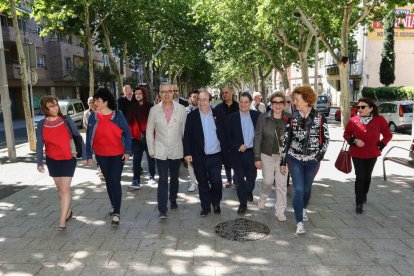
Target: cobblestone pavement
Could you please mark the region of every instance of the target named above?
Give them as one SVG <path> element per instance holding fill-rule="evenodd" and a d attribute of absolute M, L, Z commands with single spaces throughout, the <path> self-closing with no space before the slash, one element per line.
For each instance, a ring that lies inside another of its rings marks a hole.
<path fill-rule="evenodd" d="M 414 270 L 414 171 L 393 163 L 387 165 L 389 181 L 382 180 L 382 159 L 377 162 L 367 203 L 362 215 L 355 215 L 353 183 L 355 174 L 344 175 L 336 170 L 333 163 L 341 146 L 341 129 L 332 124 L 330 128 L 332 142 L 314 183 L 311 203 L 309 207 L 310 219 L 305 224 L 307 234 L 300 236 L 295 235 L 295 225 L 290 192 L 288 198 L 287 222 L 278 222 L 274 214 L 274 190 L 266 205 L 266 209 L 258 210 L 257 203 L 260 183 L 262 178 L 259 171 L 255 193 L 255 204 L 249 204 L 247 218 L 266 224 L 270 229 L 270 235 L 263 240 L 243 242 L 229 241 L 216 236 L 214 228 L 218 223 L 238 217 L 236 213 L 238 205 L 235 189 L 224 189 L 221 215 L 210 214 L 206 217 L 199 217 L 200 208 L 198 193 L 187 193 L 188 174 L 183 166 L 180 172 L 180 187 L 178 201 L 178 210 L 169 211 L 168 219 L 161 222 L 157 219 L 156 185 L 148 185 L 145 177 L 140 181 L 145 184 L 141 190 L 129 191 L 128 186 L 132 176 L 130 167 L 131 163 L 126 166 L 122 180 L 123 194 L 120 227 L 115 229 L 110 224 L 110 207 L 104 184 L 96 174 L 96 170 L 80 164 L 75 173 L 72 189 L 74 219 L 68 222 L 66 231 L 58 233 L 59 200 L 52 178 L 36 172 L 33 153 L 28 152 L 26 144 L 17 148 L 18 162 L 9 164 L 6 151 L 0 151 L 0 185 L 28 186 L 0 200 L 0 275 L 18 274 L 25 275 L 239 275 L 412 275 Z M 410 135 L 398 134 L 384 151 L 392 145 L 409 147 Z"/>

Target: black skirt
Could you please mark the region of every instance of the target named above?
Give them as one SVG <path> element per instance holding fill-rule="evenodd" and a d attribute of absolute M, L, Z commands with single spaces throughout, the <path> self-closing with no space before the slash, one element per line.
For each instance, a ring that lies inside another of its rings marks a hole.
<path fill-rule="evenodd" d="M 55 160 L 50 158 L 46 156 L 46 164 L 48 168 L 49 174 L 52 177 L 73 177 L 76 166 L 76 158 L 73 158 L 69 160 Z"/>

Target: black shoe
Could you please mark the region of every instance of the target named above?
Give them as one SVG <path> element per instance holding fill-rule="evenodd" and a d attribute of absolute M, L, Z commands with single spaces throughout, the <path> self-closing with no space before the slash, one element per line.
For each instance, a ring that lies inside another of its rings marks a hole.
<path fill-rule="evenodd" d="M 358 214 L 362 214 L 363 212 L 363 204 L 357 204 L 356 209 L 356 213 Z"/>
<path fill-rule="evenodd" d="M 177 202 L 175 201 L 171 201 L 170 204 L 170 208 L 171 210 L 179 208 L 178 207 Z"/>
<path fill-rule="evenodd" d="M 253 196 L 252 192 L 251 192 L 247 194 L 247 201 L 253 203 Z"/>
<path fill-rule="evenodd" d="M 219 204 L 215 205 L 213 203 L 213 210 L 215 214 L 220 214 L 221 212 L 220 205 Z"/>
<path fill-rule="evenodd" d="M 243 215 L 245 214 L 247 210 L 247 206 L 243 204 L 240 204 L 239 209 L 238 207 L 237 214 L 239 215 Z"/>
<path fill-rule="evenodd" d="M 167 219 L 168 218 L 166 212 L 160 212 L 158 217 L 160 220 L 163 219 Z"/>
<path fill-rule="evenodd" d="M 200 212 L 200 216 L 204 217 L 208 215 L 211 211 L 212 210 L 203 210 Z"/>
<path fill-rule="evenodd" d="M 365 204 L 367 201 L 367 196 L 365 195 L 363 200 L 363 204 Z"/>

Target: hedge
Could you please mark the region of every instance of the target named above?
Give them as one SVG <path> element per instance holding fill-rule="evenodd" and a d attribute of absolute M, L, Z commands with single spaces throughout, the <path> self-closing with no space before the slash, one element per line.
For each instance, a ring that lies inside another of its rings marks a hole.
<path fill-rule="evenodd" d="M 361 92 L 363 97 L 367 97 L 376 100 L 413 100 L 414 98 L 414 87 L 412 86 L 386 86 L 382 87 L 364 87 Z"/>

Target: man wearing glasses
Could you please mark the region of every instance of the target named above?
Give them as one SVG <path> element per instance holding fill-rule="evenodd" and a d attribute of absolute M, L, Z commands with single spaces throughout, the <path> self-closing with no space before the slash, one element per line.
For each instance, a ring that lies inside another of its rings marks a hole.
<path fill-rule="evenodd" d="M 215 214 L 221 214 L 220 203 L 222 196 L 221 171 L 222 164 L 220 155 L 221 151 L 220 142 L 220 137 L 210 104 L 212 97 L 208 91 L 202 91 L 198 96 L 198 109 L 189 113 L 187 118 L 184 136 L 184 152 L 185 160 L 193 165 L 195 174 L 199 185 L 199 193 L 201 204 L 201 209 L 200 216 L 207 216 L 211 211 L 211 205 Z"/>
<path fill-rule="evenodd" d="M 167 219 L 167 203 L 169 197 L 171 209 L 177 209 L 177 196 L 179 184 L 178 179 L 180 161 L 183 157 L 183 144 L 182 142 L 187 114 L 185 108 L 181 105 L 173 101 L 173 85 L 164 83 L 160 85 L 160 92 L 161 102 L 150 109 L 147 127 L 147 139 L 148 151 L 151 157 L 155 158 L 159 176 L 159 181 L 157 191 L 157 198 L 159 214 L 159 219 Z M 170 177 L 170 184 L 168 190 L 168 177 Z"/>
<path fill-rule="evenodd" d="M 175 101 L 184 106 L 185 107 L 189 106 L 189 105 L 188 101 L 181 98 L 179 93 L 179 89 L 177 85 L 172 85 L 173 90 L 174 94 L 174 101 Z"/>

